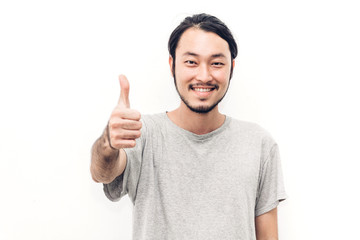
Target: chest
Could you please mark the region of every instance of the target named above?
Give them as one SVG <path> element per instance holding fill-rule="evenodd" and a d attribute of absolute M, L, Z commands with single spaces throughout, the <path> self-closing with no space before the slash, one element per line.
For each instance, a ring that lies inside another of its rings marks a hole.
<path fill-rule="evenodd" d="M 161 141 L 161 138 L 153 142 L 151 147 L 155 149 L 149 162 L 151 162 L 155 184 L 162 193 L 180 197 L 187 196 L 189 199 L 203 197 L 204 199 L 225 198 L 238 199 L 251 198 L 255 198 L 258 185 L 260 162 L 260 155 L 254 148 L 252 143 L 229 138 L 218 138 L 211 141 L 197 142 L 185 140 L 180 137 L 176 137 L 168 141 Z"/>

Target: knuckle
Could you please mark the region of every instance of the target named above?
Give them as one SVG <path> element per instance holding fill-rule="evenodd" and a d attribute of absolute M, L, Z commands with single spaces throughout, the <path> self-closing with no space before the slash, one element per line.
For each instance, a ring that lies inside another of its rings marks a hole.
<path fill-rule="evenodd" d="M 120 120 L 118 124 L 118 127 L 123 129 L 127 127 L 128 123 L 126 120 Z"/>
<path fill-rule="evenodd" d="M 132 148 L 136 146 L 136 141 L 134 140 L 122 140 L 124 141 L 119 141 L 118 146 L 117 144 L 118 148 L 118 149 L 123 148 Z"/>
<path fill-rule="evenodd" d="M 141 119 L 141 115 L 140 112 L 136 111 L 136 115 L 135 116 L 137 120 L 140 120 Z"/>
<path fill-rule="evenodd" d="M 135 140 L 131 140 L 133 141 L 129 142 L 129 147 L 133 148 L 134 147 L 136 146 L 136 141 Z"/>
<path fill-rule="evenodd" d="M 111 126 L 113 129 L 123 129 L 126 124 L 124 120 L 120 119 L 118 120 L 113 122 Z"/>
<path fill-rule="evenodd" d="M 116 128 L 111 131 L 110 132 L 110 138 L 116 140 L 121 139 L 125 137 L 126 137 L 126 135 L 124 131 L 123 132 L 121 128 Z"/>
<path fill-rule="evenodd" d="M 117 117 L 111 117 L 108 123 L 109 127 L 109 130 L 112 130 L 118 127 L 119 121 Z"/>
<path fill-rule="evenodd" d="M 113 129 L 115 129 L 120 128 L 118 127 L 122 124 L 118 121 L 116 123 L 115 121 L 112 125 Z"/>
<path fill-rule="evenodd" d="M 113 125 L 109 130 L 109 135 L 110 139 L 116 139 L 118 135 L 118 131 L 117 128 Z"/>
<path fill-rule="evenodd" d="M 113 136 L 115 140 L 116 139 L 120 139 L 123 138 L 123 134 L 124 136 L 123 132 L 118 130 L 119 131 L 114 132 Z"/>
<path fill-rule="evenodd" d="M 114 108 L 111 114 L 111 117 L 115 117 L 120 116 L 122 112 L 121 108 L 119 108 L 118 106 Z"/>
<path fill-rule="evenodd" d="M 117 141 L 113 141 L 109 144 L 114 148 L 119 149 L 121 147 L 119 143 Z"/>

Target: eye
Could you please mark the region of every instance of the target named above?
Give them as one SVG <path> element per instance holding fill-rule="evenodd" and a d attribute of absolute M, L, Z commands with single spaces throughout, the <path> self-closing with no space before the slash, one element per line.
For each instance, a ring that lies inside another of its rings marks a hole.
<path fill-rule="evenodd" d="M 196 62 L 191 60 L 188 60 L 184 62 L 188 65 L 196 65 Z"/>
<path fill-rule="evenodd" d="M 215 62 L 211 64 L 214 66 L 219 67 L 226 65 L 224 63 L 220 62 Z"/>

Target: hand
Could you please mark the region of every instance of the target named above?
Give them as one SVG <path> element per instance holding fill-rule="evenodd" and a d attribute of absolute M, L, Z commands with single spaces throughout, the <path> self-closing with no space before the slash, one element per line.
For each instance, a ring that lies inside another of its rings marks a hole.
<path fill-rule="evenodd" d="M 121 87 L 120 97 L 117 105 L 113 111 L 110 118 L 108 126 L 108 131 L 110 143 L 110 147 L 117 149 L 126 148 L 130 148 L 135 147 L 136 143 L 135 139 L 139 138 L 141 134 L 140 130 L 142 126 L 140 119 L 141 115 L 138 111 L 130 109 L 129 96 L 129 83 L 127 79 L 124 75 L 120 75 L 119 77 L 120 89 Z"/>

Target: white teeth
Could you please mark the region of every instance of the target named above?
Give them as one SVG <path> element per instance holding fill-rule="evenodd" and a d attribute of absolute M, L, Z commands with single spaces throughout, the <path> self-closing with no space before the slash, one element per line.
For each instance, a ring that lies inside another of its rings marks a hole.
<path fill-rule="evenodd" d="M 212 90 L 209 88 L 194 88 L 195 91 L 204 92 L 208 92 Z"/>

